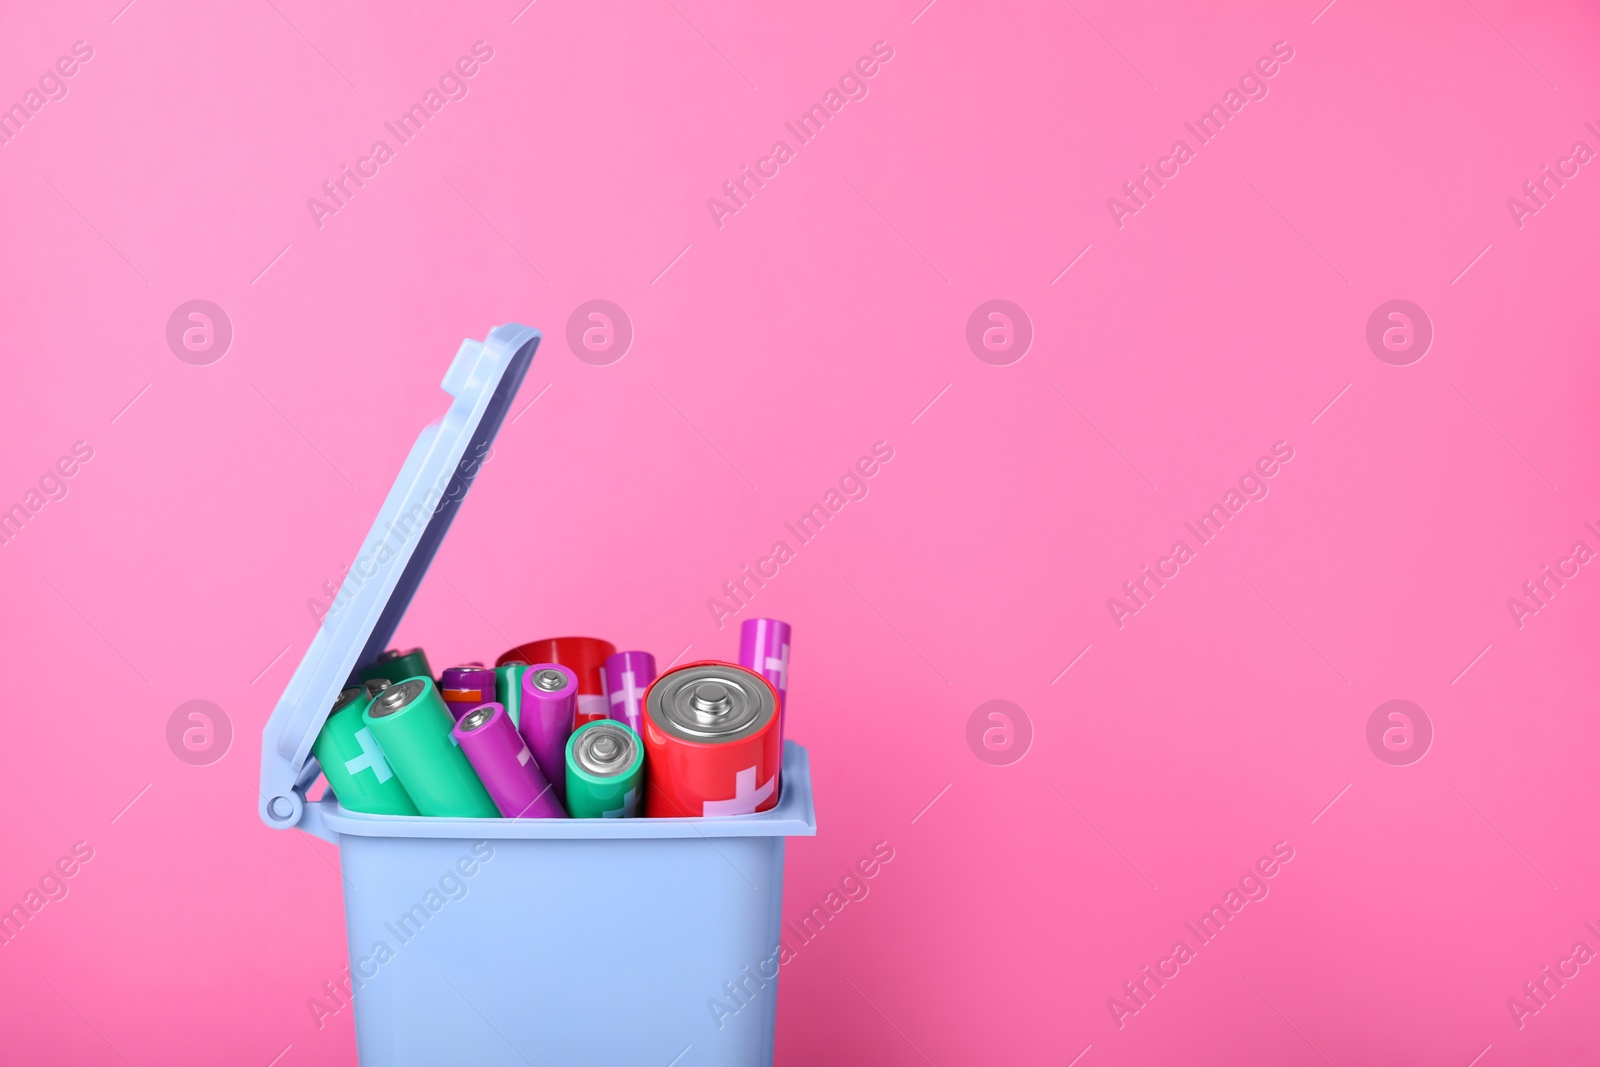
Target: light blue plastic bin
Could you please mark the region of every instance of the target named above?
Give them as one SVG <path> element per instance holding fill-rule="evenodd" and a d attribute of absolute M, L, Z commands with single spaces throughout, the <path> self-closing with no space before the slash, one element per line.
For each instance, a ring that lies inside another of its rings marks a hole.
<path fill-rule="evenodd" d="M 484 342 L 464 341 L 442 383 L 453 402 L 443 419 L 423 429 L 328 614 L 263 731 L 260 815 L 269 827 L 310 832 L 340 847 L 351 969 L 359 982 L 353 1000 L 360 1062 L 367 1067 L 491 1067 L 503 1064 L 728 1067 L 771 1064 L 774 1037 L 785 837 L 816 834 L 807 753 L 792 741 L 785 745 L 780 804 L 765 813 L 724 818 L 593 820 L 445 819 L 370 815 L 345 811 L 331 795 L 311 803 L 305 793 L 321 772 L 309 750 L 334 701 L 357 669 L 385 648 L 497 433 L 540 339 L 536 330 L 509 324 L 492 330 Z"/>

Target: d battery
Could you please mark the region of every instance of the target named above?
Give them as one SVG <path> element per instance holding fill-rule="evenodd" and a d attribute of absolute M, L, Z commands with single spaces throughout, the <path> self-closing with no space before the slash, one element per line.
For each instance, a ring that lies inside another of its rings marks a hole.
<path fill-rule="evenodd" d="M 655 680 L 646 694 L 644 739 L 649 763 L 646 815 L 653 817 L 688 817 L 738 815 L 767 810 L 778 802 L 781 755 L 777 727 L 777 694 L 767 679 L 735 664 L 707 661 L 678 667 Z"/>

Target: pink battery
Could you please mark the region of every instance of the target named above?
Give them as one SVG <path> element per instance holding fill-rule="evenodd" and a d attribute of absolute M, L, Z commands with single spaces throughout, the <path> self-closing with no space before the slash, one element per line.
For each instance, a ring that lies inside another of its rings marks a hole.
<path fill-rule="evenodd" d="M 502 816 L 509 818 L 564 818 L 567 814 L 556 798 L 553 787 L 541 771 L 528 746 L 499 702 L 487 702 L 463 714 L 451 732 L 461 750 L 467 757 Z"/>
<path fill-rule="evenodd" d="M 636 732 L 643 732 L 643 699 L 645 691 L 656 676 L 656 667 L 653 655 L 642 651 L 624 651 L 609 656 L 603 665 L 602 676 L 609 708 L 608 718 L 628 724 Z"/>
<path fill-rule="evenodd" d="M 786 696 L 790 651 L 791 627 L 787 622 L 766 618 L 746 619 L 741 625 L 738 664 L 764 677 L 775 688 L 778 698 L 778 730 L 780 755 L 782 751 L 787 701 Z"/>
<path fill-rule="evenodd" d="M 566 746 L 574 728 L 579 681 L 573 669 L 553 663 L 536 663 L 528 666 L 523 675 L 519 730 L 548 781 L 553 784 L 557 800 L 566 805 Z"/>
<path fill-rule="evenodd" d="M 496 676 L 493 669 L 476 663 L 451 667 L 444 670 L 439 686 L 443 700 L 457 722 L 470 710 L 493 700 L 496 695 Z"/>

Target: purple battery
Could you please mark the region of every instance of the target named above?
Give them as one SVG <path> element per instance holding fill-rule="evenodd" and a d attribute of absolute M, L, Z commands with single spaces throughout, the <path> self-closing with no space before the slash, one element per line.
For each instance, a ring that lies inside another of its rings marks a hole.
<path fill-rule="evenodd" d="M 450 667 L 444 670 L 439 686 L 443 698 L 454 719 L 458 721 L 470 710 L 493 700 L 496 694 L 496 676 L 492 668 L 485 668 L 480 663 Z"/>
<path fill-rule="evenodd" d="M 625 723 L 638 733 L 643 732 L 642 706 L 645 691 L 656 676 L 656 667 L 653 655 L 642 651 L 623 651 L 609 656 L 605 661 L 601 673 L 609 707 L 608 718 Z"/>
<path fill-rule="evenodd" d="M 470 762 L 502 816 L 509 818 L 566 818 L 566 812 L 555 796 L 553 788 L 535 761 L 529 748 L 499 702 L 484 703 L 461 716 L 452 731 L 457 743 Z"/>
<path fill-rule="evenodd" d="M 781 754 L 786 708 L 786 697 L 790 652 L 791 628 L 789 624 L 779 620 L 764 618 L 746 619 L 741 625 L 739 665 L 759 674 L 772 684 L 778 695 L 779 741 Z"/>
<path fill-rule="evenodd" d="M 564 808 L 566 801 L 566 773 L 565 748 L 574 727 L 575 700 L 578 690 L 578 678 L 571 669 L 556 663 L 529 665 L 522 678 L 522 702 L 520 712 L 520 731 L 546 779 L 552 784 L 557 798 Z"/>

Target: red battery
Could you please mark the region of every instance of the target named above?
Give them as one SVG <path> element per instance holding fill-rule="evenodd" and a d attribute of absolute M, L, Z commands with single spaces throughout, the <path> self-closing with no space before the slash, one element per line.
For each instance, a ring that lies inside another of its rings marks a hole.
<path fill-rule="evenodd" d="M 644 697 L 644 740 L 648 757 L 646 815 L 650 817 L 691 817 L 741 815 L 771 809 L 779 799 L 781 758 L 776 691 L 762 676 L 736 665 L 719 661 L 704 661 L 682 666 L 655 679 Z"/>
<path fill-rule="evenodd" d="M 578 681 L 574 729 L 588 722 L 608 718 L 610 709 L 602 676 L 602 669 L 606 659 L 617 652 L 615 646 L 609 642 L 590 637 L 575 636 L 544 639 L 523 644 L 504 653 L 497 659 L 496 667 L 510 663 L 541 664 L 559 664 L 573 671 Z"/>

